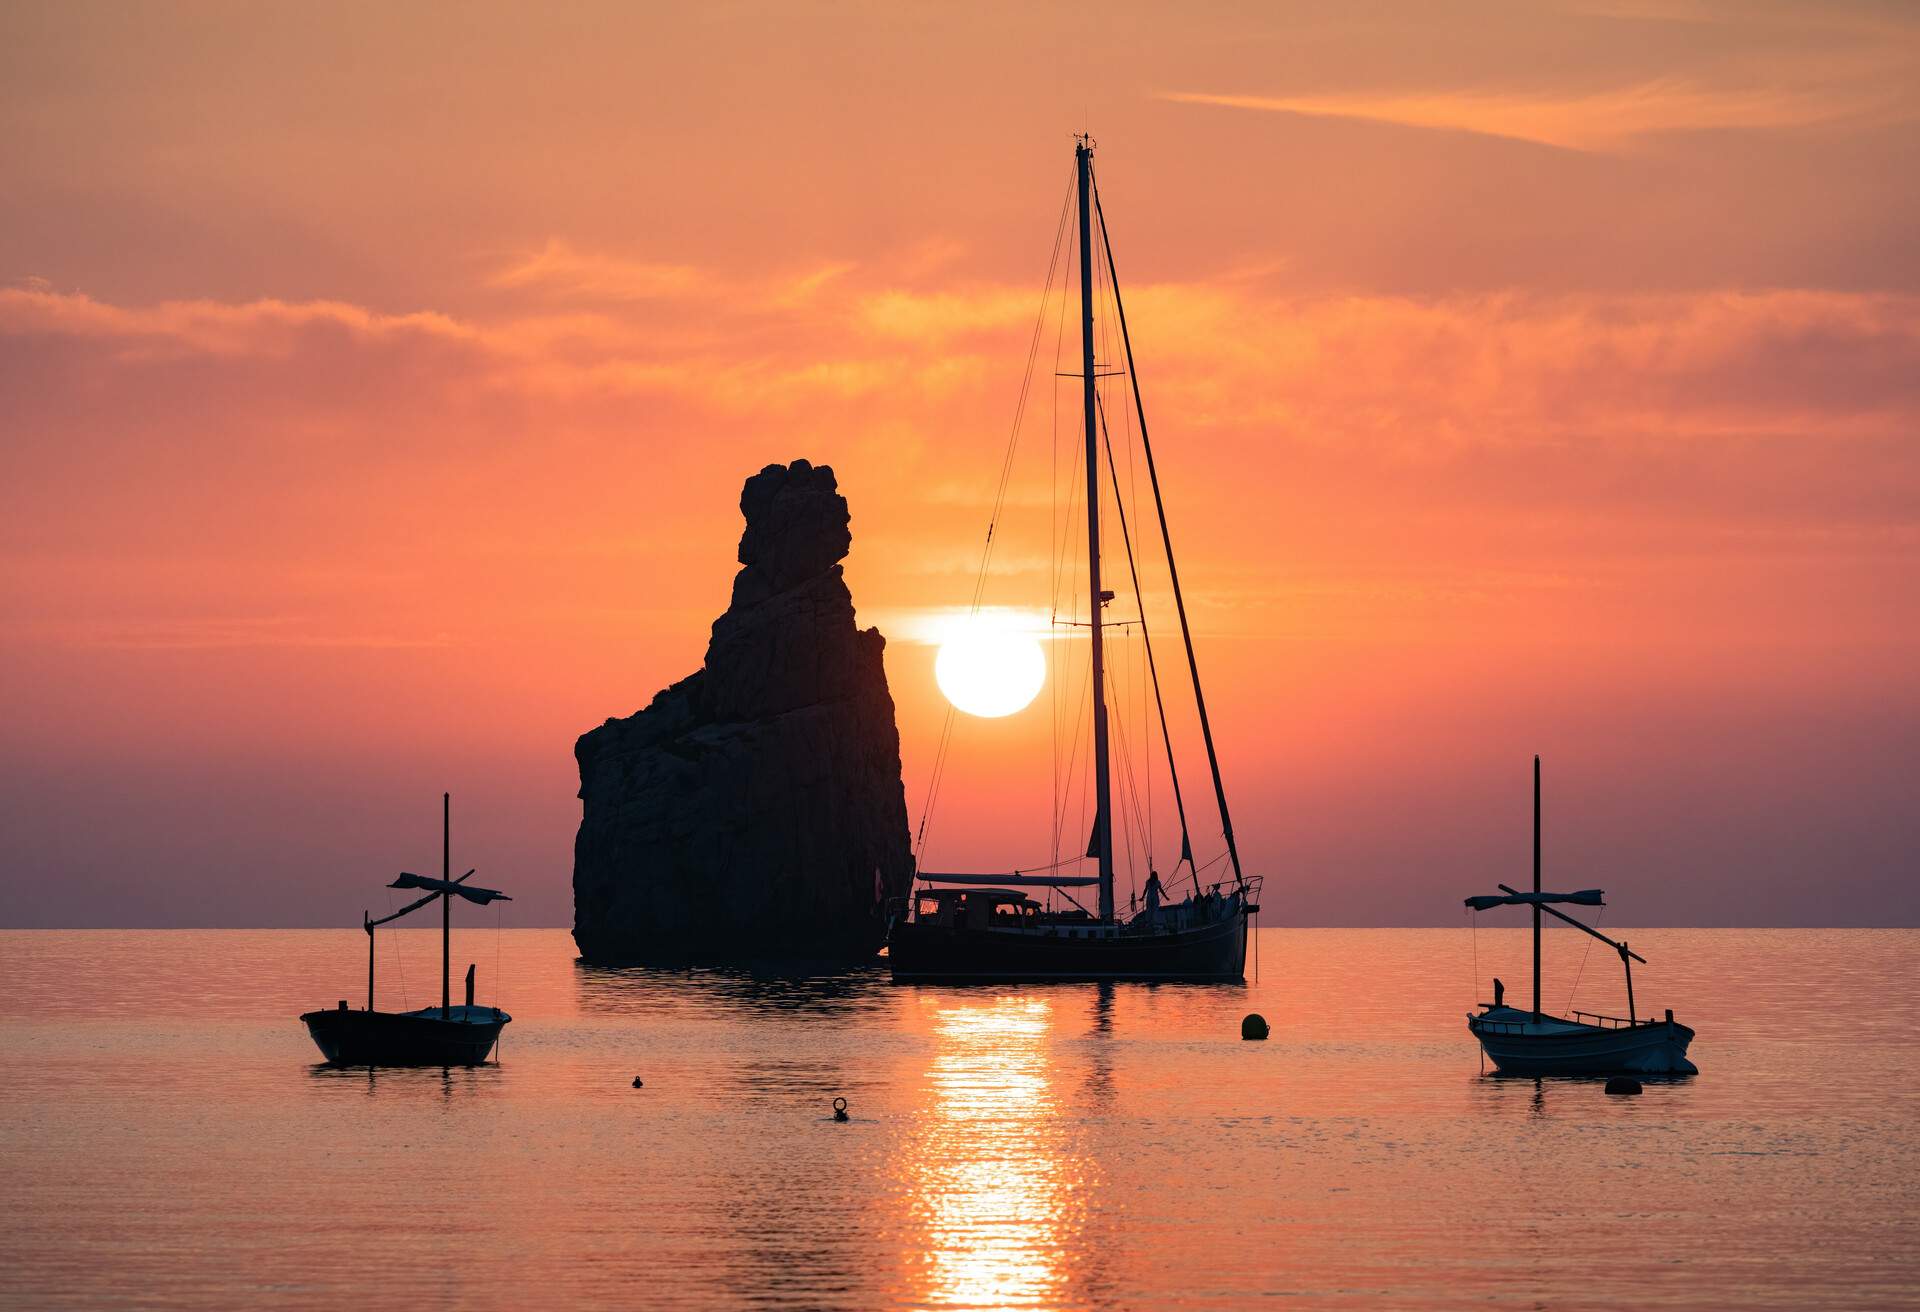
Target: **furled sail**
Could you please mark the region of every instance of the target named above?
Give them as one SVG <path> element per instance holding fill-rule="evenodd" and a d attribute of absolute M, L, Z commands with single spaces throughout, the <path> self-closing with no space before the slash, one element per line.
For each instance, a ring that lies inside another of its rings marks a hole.
<path fill-rule="evenodd" d="M 444 894 L 455 894 L 479 905 L 486 905 L 496 900 L 512 900 L 510 896 L 496 890 L 474 887 L 455 881 L 431 878 L 409 873 L 403 873 L 387 887 L 399 889 L 411 889 L 416 888 Z"/>
<path fill-rule="evenodd" d="M 1544 892 L 1470 896 L 1463 900 L 1466 906 L 1475 910 L 1483 910 L 1502 905 L 1535 905 L 1551 903 L 1568 903 L 1591 906 L 1603 906 L 1603 890 L 1589 889 L 1568 893 Z"/>

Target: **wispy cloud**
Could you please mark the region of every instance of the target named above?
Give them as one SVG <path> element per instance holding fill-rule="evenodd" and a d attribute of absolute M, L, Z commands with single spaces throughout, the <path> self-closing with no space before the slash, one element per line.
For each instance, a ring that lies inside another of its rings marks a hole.
<path fill-rule="evenodd" d="M 534 288 L 558 294 L 636 300 L 680 297 L 697 294 L 708 286 L 704 273 L 691 265 L 637 261 L 579 251 L 565 240 L 551 239 L 541 249 L 513 260 L 490 277 L 490 285 L 501 288 Z"/>
<path fill-rule="evenodd" d="M 451 641 L 446 635 L 414 635 L 329 630 L 324 623 L 295 616 L 231 616 L 144 621 L 130 620 L 41 627 L 30 635 L 56 645 L 125 651 L 207 651 L 269 648 L 347 650 L 406 650 L 449 646 Z"/>
<path fill-rule="evenodd" d="M 744 280 L 719 276 L 713 270 L 689 264 L 647 261 L 603 252 L 583 251 L 561 238 L 550 238 L 540 250 L 515 258 L 487 278 L 490 287 L 537 292 L 550 298 L 584 301 L 636 302 L 704 298 L 721 305 L 751 296 L 755 303 L 790 309 L 805 304 L 824 289 L 857 267 L 853 262 L 839 261 L 765 278 Z"/>
<path fill-rule="evenodd" d="M 220 356 L 283 354 L 295 348 L 297 336 L 311 332 L 376 341 L 412 336 L 465 344 L 479 343 L 483 332 L 446 315 L 427 310 L 395 315 L 340 301 L 287 302 L 273 298 L 251 301 L 172 300 L 145 306 L 126 306 L 100 301 L 81 292 L 60 293 L 36 278 L 31 286 L 0 289 L 0 335 L 80 337 L 116 341 L 127 347 L 146 347 Z"/>
<path fill-rule="evenodd" d="M 1807 128 L 1847 120 L 1879 120 L 1909 112 L 1881 87 L 1836 85 L 1800 88 L 1772 86 L 1714 87 L 1678 79 L 1658 79 L 1583 94 L 1555 94 L 1514 91 L 1450 91 L 1272 96 L 1172 91 L 1158 97 L 1170 102 L 1462 132 L 1584 152 L 1619 152 L 1654 134 L 1734 129 L 1758 130 Z"/>

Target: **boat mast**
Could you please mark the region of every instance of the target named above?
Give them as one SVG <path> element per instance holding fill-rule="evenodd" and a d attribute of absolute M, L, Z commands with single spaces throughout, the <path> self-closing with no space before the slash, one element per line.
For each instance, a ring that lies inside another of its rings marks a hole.
<path fill-rule="evenodd" d="M 443 907 L 442 1020 L 450 1019 L 450 910 L 452 899 L 450 894 L 442 891 L 441 898 Z M 451 883 L 450 866 L 450 794 L 443 793 L 443 882 Z"/>
<path fill-rule="evenodd" d="M 1099 920 L 1110 923 L 1114 917 L 1114 876 L 1111 836 L 1108 726 L 1105 694 L 1102 610 L 1105 597 L 1101 586 L 1099 520 L 1100 485 L 1097 449 L 1097 399 L 1093 331 L 1093 262 L 1091 240 L 1091 136 L 1079 136 L 1076 147 L 1078 198 L 1083 393 L 1091 614 L 1091 657 L 1096 813 L 1089 854 L 1098 857 Z"/>
<path fill-rule="evenodd" d="M 1536 753 L 1533 763 L 1533 893 L 1541 893 L 1541 801 L 1540 758 Z M 1542 1019 L 1541 1002 L 1541 947 L 1542 913 L 1541 906 L 1537 901 L 1533 906 L 1532 918 L 1533 978 L 1533 1010 L 1536 1021 Z"/>

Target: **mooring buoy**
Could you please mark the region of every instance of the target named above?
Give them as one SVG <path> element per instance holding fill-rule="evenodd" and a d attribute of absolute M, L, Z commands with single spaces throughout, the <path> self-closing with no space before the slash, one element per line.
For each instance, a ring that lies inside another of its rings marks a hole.
<path fill-rule="evenodd" d="M 845 1122 L 849 1120 L 847 1100 L 843 1097 L 836 1097 L 833 1102 L 834 1120 L 841 1122 Z"/>
<path fill-rule="evenodd" d="M 1269 1037 L 1270 1030 L 1267 1020 L 1258 1013 L 1250 1013 L 1243 1018 L 1241 1026 L 1241 1033 L 1243 1040 L 1264 1040 Z"/>
<path fill-rule="evenodd" d="M 1644 1091 L 1641 1084 L 1638 1080 L 1628 1077 L 1616 1076 L 1608 1079 L 1605 1088 L 1605 1092 L 1610 1095 L 1640 1095 Z"/>

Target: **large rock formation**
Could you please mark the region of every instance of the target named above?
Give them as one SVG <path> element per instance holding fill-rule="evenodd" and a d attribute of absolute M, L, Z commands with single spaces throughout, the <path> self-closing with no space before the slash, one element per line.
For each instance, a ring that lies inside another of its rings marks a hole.
<path fill-rule="evenodd" d="M 745 482 L 739 505 L 746 520 L 729 609 L 714 623 L 703 669 L 658 693 L 646 709 L 588 732 L 576 742 L 584 814 L 574 846 L 575 940 L 584 958 L 595 963 L 697 964 L 830 963 L 872 959 L 882 939 L 885 899 L 908 891 L 911 861 L 894 710 L 881 659 L 885 641 L 877 629 L 859 630 L 840 563 L 850 547 L 849 512 L 830 468 L 802 461 L 768 466 Z"/>

